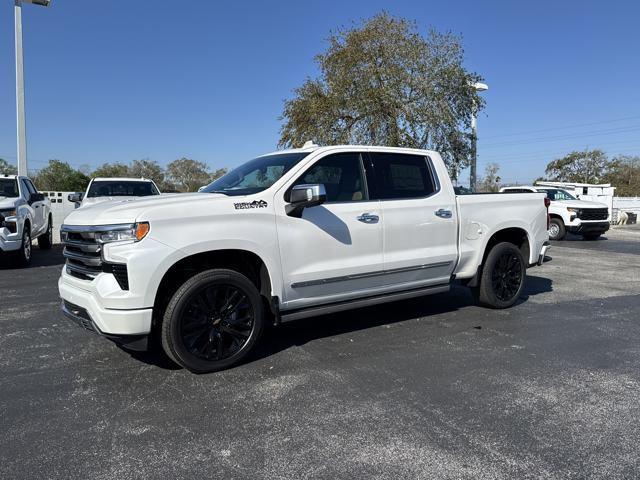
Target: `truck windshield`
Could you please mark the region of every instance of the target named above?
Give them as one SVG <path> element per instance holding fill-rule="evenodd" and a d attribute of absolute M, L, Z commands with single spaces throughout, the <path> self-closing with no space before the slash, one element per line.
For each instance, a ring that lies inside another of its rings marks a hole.
<path fill-rule="evenodd" d="M 0 197 L 4 197 L 13 198 L 19 196 L 18 187 L 16 179 L 12 178 L 0 178 Z"/>
<path fill-rule="evenodd" d="M 268 155 L 256 158 L 240 166 L 216 180 L 200 191 L 202 192 L 211 193 L 221 193 L 232 196 L 237 196 L 254 194 L 262 191 L 270 187 L 295 165 L 308 155 L 309 152 L 287 153 Z"/>
<path fill-rule="evenodd" d="M 545 192 L 548 198 L 553 201 L 572 200 L 576 200 L 576 198 L 564 190 L 558 189 L 554 189 L 547 188 L 543 189 L 539 189 L 540 192 Z"/>
<path fill-rule="evenodd" d="M 159 195 L 159 192 L 151 182 L 137 181 L 93 181 L 86 196 L 90 198 L 117 196 L 144 196 Z"/>

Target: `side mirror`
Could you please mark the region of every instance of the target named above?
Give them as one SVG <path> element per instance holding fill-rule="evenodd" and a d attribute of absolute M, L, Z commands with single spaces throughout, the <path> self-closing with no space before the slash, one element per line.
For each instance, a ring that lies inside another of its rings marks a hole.
<path fill-rule="evenodd" d="M 36 202 L 44 201 L 44 194 L 40 193 L 31 193 L 29 197 L 29 204 Z"/>
<path fill-rule="evenodd" d="M 82 201 L 84 194 L 80 192 L 76 192 L 68 195 L 68 200 L 73 203 L 79 203 Z"/>
<path fill-rule="evenodd" d="M 326 192 L 324 184 L 307 184 L 305 185 L 297 185 L 293 187 L 290 193 L 290 202 L 287 206 L 287 215 L 298 218 L 300 218 L 304 209 L 319 205 L 326 201 Z"/>

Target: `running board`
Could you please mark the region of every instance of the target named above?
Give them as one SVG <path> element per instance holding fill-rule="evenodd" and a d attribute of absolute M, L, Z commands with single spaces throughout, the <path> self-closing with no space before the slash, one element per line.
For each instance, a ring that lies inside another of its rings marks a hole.
<path fill-rule="evenodd" d="M 324 305 L 307 307 L 288 311 L 280 311 L 280 322 L 283 323 L 300 319 L 305 318 L 329 314 L 352 309 L 360 308 L 427 295 L 446 292 L 450 291 L 450 283 L 403 291 L 338 302 Z"/>

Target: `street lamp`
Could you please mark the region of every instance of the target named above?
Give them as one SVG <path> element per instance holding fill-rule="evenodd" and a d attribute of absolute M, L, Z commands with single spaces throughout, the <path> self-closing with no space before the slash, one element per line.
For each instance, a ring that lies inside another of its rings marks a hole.
<path fill-rule="evenodd" d="M 17 120 L 17 148 L 18 170 L 18 175 L 27 175 L 26 138 L 24 95 L 23 49 L 22 44 L 22 2 L 48 7 L 52 0 L 15 0 L 15 5 L 14 9 L 15 17 L 15 50 L 16 72 L 16 98 Z"/>
<path fill-rule="evenodd" d="M 476 172 L 477 164 L 477 111 L 475 105 L 472 112 L 471 124 L 472 132 L 472 154 L 470 174 L 470 190 L 475 193 L 477 180 L 477 170 Z M 488 90 L 487 84 L 479 82 L 472 84 L 472 85 L 477 92 L 480 92 Z"/>

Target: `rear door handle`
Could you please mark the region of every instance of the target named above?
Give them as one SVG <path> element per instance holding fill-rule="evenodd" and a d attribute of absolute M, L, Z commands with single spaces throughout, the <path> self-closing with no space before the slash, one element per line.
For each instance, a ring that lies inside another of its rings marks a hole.
<path fill-rule="evenodd" d="M 357 217 L 357 221 L 358 220 L 364 223 L 370 224 L 374 223 L 378 223 L 379 219 L 379 216 L 374 214 L 366 213 L 364 213 Z"/>
<path fill-rule="evenodd" d="M 434 212 L 436 216 L 443 218 L 447 218 L 447 219 L 452 217 L 452 210 L 440 209 Z"/>

